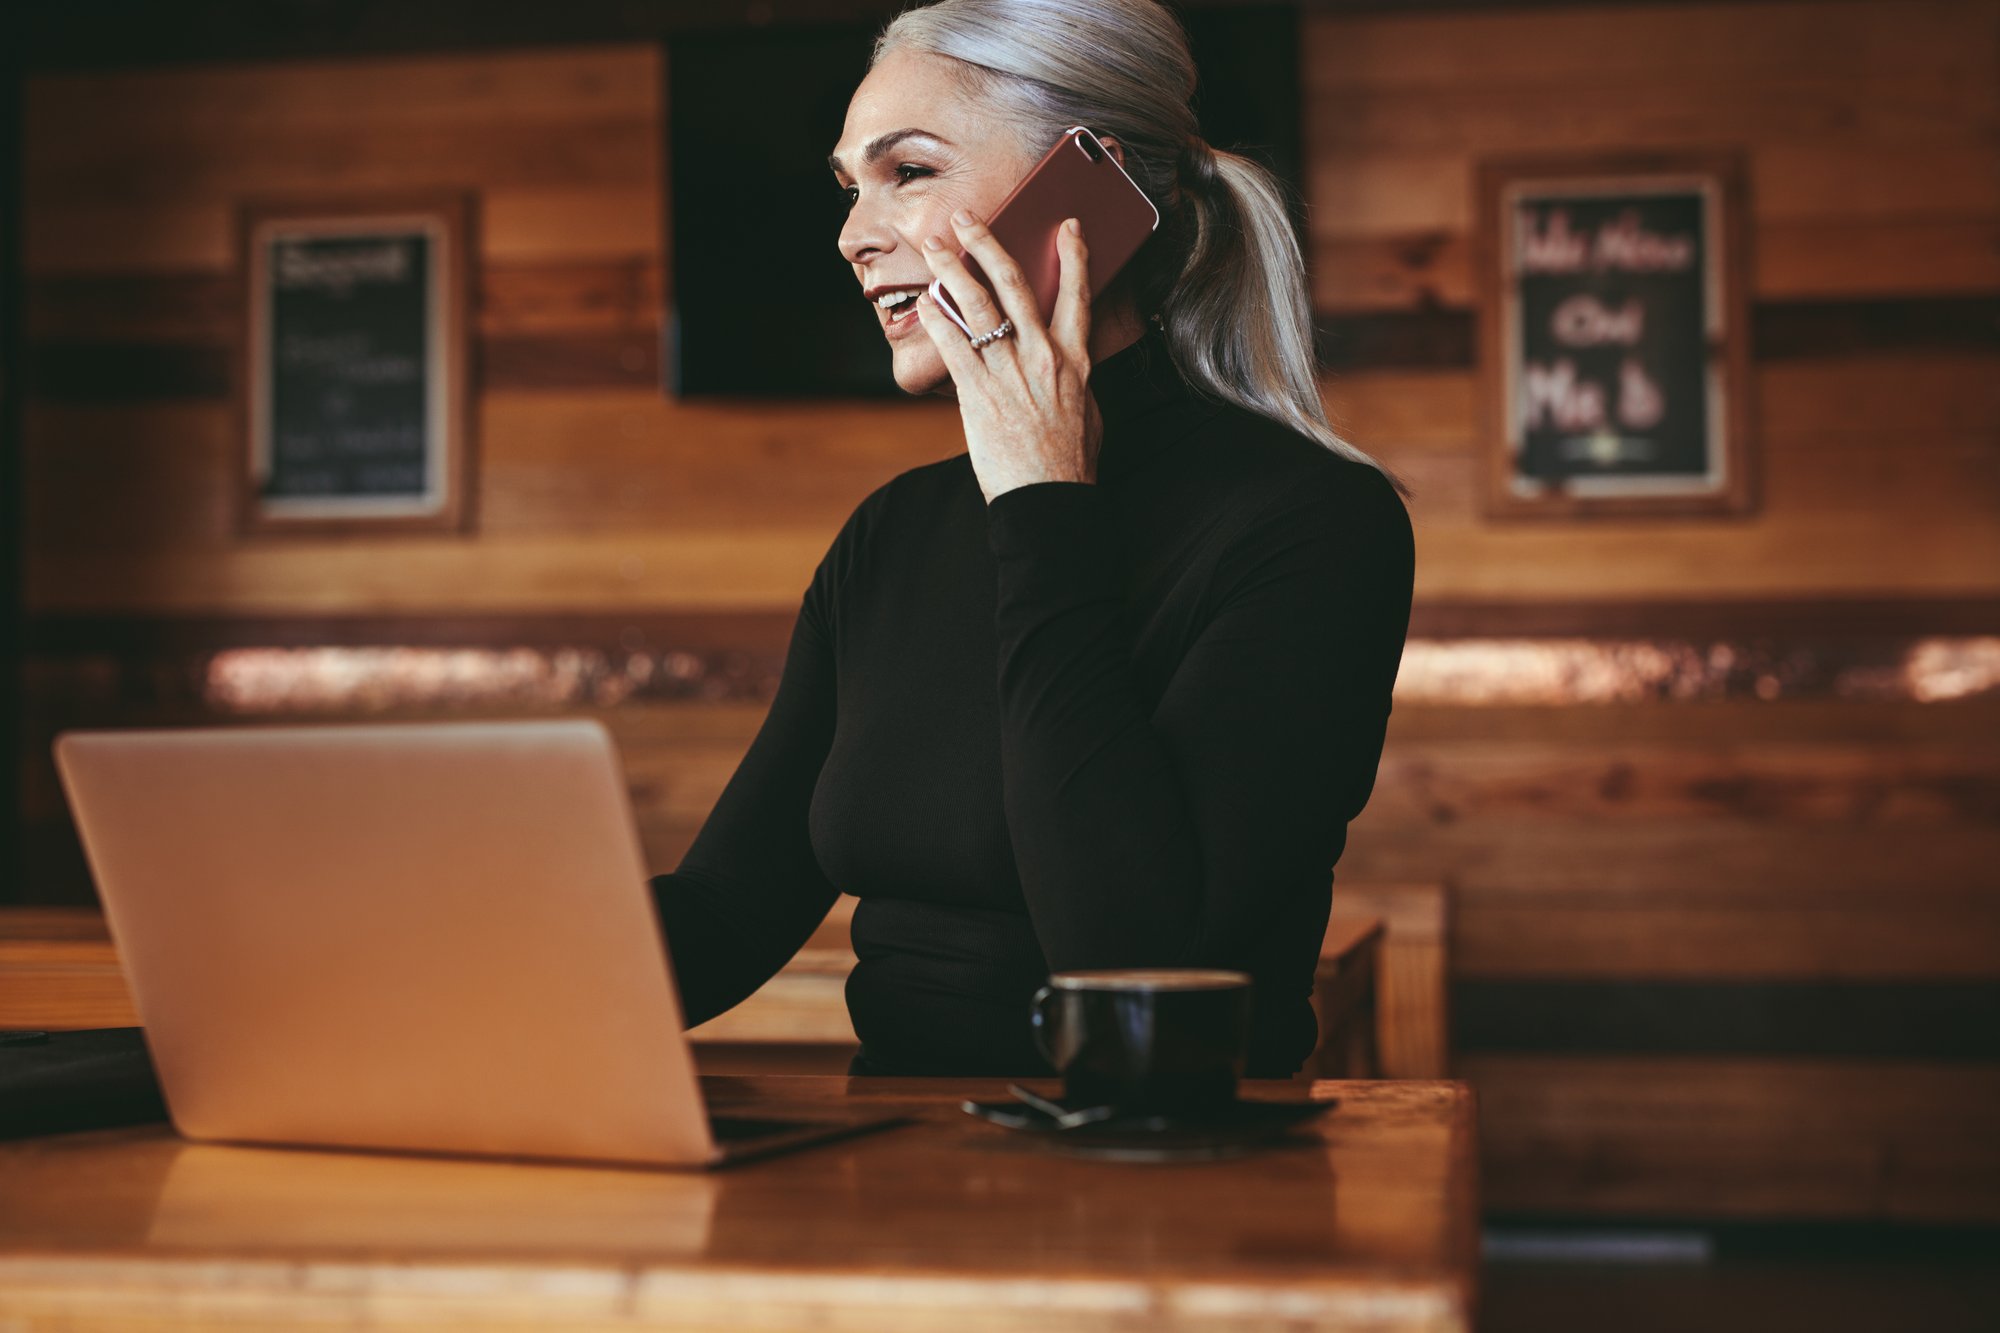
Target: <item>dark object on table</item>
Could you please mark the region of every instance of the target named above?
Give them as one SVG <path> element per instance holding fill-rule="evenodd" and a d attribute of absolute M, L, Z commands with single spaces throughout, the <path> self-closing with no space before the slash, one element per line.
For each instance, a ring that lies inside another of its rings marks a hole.
<path fill-rule="evenodd" d="M 1336 1100 L 1310 1102 L 1240 1100 L 1206 1112 L 1170 1116 L 1121 1114 L 1113 1108 L 1074 1106 L 1011 1084 L 1016 1101 L 962 1102 L 961 1109 L 988 1122 L 1040 1138 L 1061 1152 L 1106 1160 L 1141 1162 L 1182 1162 L 1230 1159 L 1285 1141 L 1287 1131 L 1336 1107 Z"/>
<path fill-rule="evenodd" d="M 0 1138 L 12 1138 L 161 1121 L 168 1116 L 141 1028 L 130 1027 L 42 1033 L 0 1032 Z"/>
<path fill-rule="evenodd" d="M 1252 977 L 1246 973 L 1220 970 L 1139 968 L 1056 972 L 1033 998 L 1031 1020 L 1036 1047 L 1064 1079 L 1064 1099 L 1075 1108 L 1118 1108 L 1123 1114 L 1173 1118 L 1177 1121 L 1234 1105 L 1250 1038 Z M 1016 1095 L 1031 1101 L 1034 1096 L 1016 1086 Z"/>

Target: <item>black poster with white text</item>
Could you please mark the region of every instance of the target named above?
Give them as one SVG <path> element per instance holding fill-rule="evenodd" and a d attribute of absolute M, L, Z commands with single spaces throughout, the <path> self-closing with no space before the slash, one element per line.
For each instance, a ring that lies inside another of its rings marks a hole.
<path fill-rule="evenodd" d="M 266 498 L 423 497 L 429 489 L 430 415 L 431 239 L 420 232 L 323 236 L 278 236 L 269 242 L 269 457 L 262 491 Z"/>
<path fill-rule="evenodd" d="M 1689 191 L 1645 194 L 1542 194 L 1514 199 L 1511 217 L 1514 363 L 1510 368 L 1518 447 L 1514 472 L 1522 479 L 1559 484 L 1570 479 L 1658 477 L 1696 484 L 1715 467 L 1709 365 L 1706 204 L 1701 192 Z"/>

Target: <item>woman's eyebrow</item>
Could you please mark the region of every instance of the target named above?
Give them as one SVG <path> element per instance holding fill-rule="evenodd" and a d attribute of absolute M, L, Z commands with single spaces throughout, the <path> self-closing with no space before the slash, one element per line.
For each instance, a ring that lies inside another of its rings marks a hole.
<path fill-rule="evenodd" d="M 889 132 L 879 136 L 864 147 L 862 157 L 864 164 L 872 165 L 902 142 L 912 138 L 921 138 L 941 147 L 953 146 L 950 141 L 923 129 L 911 127 Z M 836 174 L 846 174 L 846 169 L 838 155 L 830 155 L 828 159 L 829 168 Z"/>

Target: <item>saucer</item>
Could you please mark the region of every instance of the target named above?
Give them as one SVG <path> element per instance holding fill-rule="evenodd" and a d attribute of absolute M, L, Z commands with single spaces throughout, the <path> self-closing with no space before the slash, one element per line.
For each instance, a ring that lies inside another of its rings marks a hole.
<path fill-rule="evenodd" d="M 1336 1100 L 1314 1102 L 1238 1100 L 1208 1112 L 1171 1115 L 1121 1115 L 1107 1108 L 1070 1107 L 1058 1098 L 1043 1097 L 1015 1085 L 1015 1100 L 989 1102 L 963 1101 L 960 1109 L 990 1123 L 1035 1137 L 1061 1152 L 1105 1160 L 1160 1162 L 1217 1160 L 1241 1156 L 1282 1138 L 1287 1131 L 1336 1107 Z"/>

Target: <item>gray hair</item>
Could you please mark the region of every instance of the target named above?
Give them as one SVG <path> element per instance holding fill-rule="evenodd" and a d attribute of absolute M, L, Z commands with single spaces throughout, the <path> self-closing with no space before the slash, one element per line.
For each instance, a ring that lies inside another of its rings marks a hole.
<path fill-rule="evenodd" d="M 1412 492 L 1391 470 L 1340 437 L 1328 421 L 1320 394 L 1306 272 L 1281 182 L 1255 160 L 1205 143 L 1191 104 L 1197 79 L 1185 32 L 1174 14 L 1155 0 L 940 0 L 899 14 L 876 39 L 870 67 L 893 49 L 907 48 L 956 60 L 968 89 L 1016 127 L 1029 145 L 1051 144 L 1070 125 L 1083 124 L 1120 142 L 1127 171 L 1163 213 L 1160 229 L 1123 274 L 1142 316 L 1159 315 L 1177 368 L 1194 387 L 1292 428 L 1339 455 L 1378 468 L 1405 497 Z"/>

